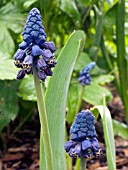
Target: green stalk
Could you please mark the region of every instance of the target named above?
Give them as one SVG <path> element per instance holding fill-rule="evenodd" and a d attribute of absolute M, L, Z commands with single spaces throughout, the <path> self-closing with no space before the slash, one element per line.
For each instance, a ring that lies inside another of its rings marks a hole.
<path fill-rule="evenodd" d="M 86 160 L 83 156 L 81 159 L 80 157 L 80 170 L 86 170 Z"/>
<path fill-rule="evenodd" d="M 91 58 L 95 61 L 97 60 L 97 56 L 98 50 L 101 40 L 102 33 L 103 29 L 103 24 L 104 14 L 102 9 L 103 7 L 103 5 L 102 5 L 100 10 L 96 7 L 98 6 L 94 6 L 95 8 L 96 13 L 97 17 L 96 22 L 96 29 L 95 27 L 96 30 L 93 41 L 92 46 L 89 51 L 89 54 Z"/>
<path fill-rule="evenodd" d="M 98 6 L 95 6 L 95 10 L 97 15 L 96 28 L 96 33 L 93 40 L 93 46 L 99 46 L 100 44 L 102 33 L 103 27 L 103 23 L 104 15 L 102 9 L 101 11 L 96 7 Z"/>
<path fill-rule="evenodd" d="M 89 14 L 92 7 L 92 3 L 90 6 L 86 7 L 86 12 L 82 20 L 82 24 L 83 26 L 85 22 L 87 17 Z"/>
<path fill-rule="evenodd" d="M 54 7 L 54 4 L 52 3 L 56 3 L 52 1 L 54 0 L 39 0 L 41 14 L 43 18 L 43 23 L 45 30 L 46 33 L 49 33 L 49 31 L 48 31 L 50 27 L 49 26 L 49 25 L 51 22 L 50 18 L 51 12 Z"/>
<path fill-rule="evenodd" d="M 13 135 L 18 132 L 25 122 L 29 119 L 32 114 L 32 110 L 31 112 L 29 112 L 26 116 L 20 123 L 13 132 L 12 135 Z"/>
<path fill-rule="evenodd" d="M 40 170 L 43 170 L 43 154 L 42 153 L 44 149 L 43 144 L 43 133 L 41 129 L 40 130 Z M 45 158 L 44 162 L 46 160 Z"/>
<path fill-rule="evenodd" d="M 108 54 L 106 50 L 105 43 L 104 42 L 104 38 L 102 34 L 101 39 L 101 41 L 100 46 L 104 57 L 107 63 L 110 70 L 112 71 L 114 66 L 113 65 L 111 59 Z"/>
<path fill-rule="evenodd" d="M 80 94 L 78 100 L 75 113 L 75 117 L 77 115 L 80 109 L 80 107 L 81 105 L 84 92 L 84 87 L 86 86 L 81 86 Z"/>
<path fill-rule="evenodd" d="M 119 84 L 116 71 L 110 57 L 109 56 L 109 55 L 107 51 L 105 46 L 104 39 L 104 38 L 102 34 L 100 46 L 102 51 L 102 53 L 107 63 L 109 68 L 113 73 L 115 77 L 114 83 L 115 82 L 117 89 L 120 95 L 120 91 Z"/>
<path fill-rule="evenodd" d="M 7 151 L 7 142 L 6 137 L 2 134 L 4 133 L 0 133 L 0 139 L 2 143 L 4 151 Z"/>
<path fill-rule="evenodd" d="M 43 167 L 43 153 L 42 151 L 43 145 L 44 143 L 44 148 L 46 164 L 46 170 L 53 170 L 53 166 L 52 151 L 50 140 L 50 136 L 48 126 L 47 116 L 46 113 L 43 95 L 43 92 L 41 83 L 38 77 L 37 71 L 35 67 L 33 67 L 34 82 L 35 86 L 36 93 L 37 97 L 37 102 L 39 113 L 41 127 L 40 144 L 40 170 L 44 170 L 42 169 Z"/>
<path fill-rule="evenodd" d="M 116 40 L 117 44 L 117 62 L 119 71 L 120 87 L 121 97 L 124 104 L 124 106 L 126 114 L 126 120 L 128 124 L 128 75 L 127 70 L 128 64 L 125 57 L 125 47 L 124 32 L 124 28 L 125 12 L 125 1 L 123 0 L 119 0 L 118 4 L 117 5 L 116 22 L 116 32 L 117 42 Z"/>
<path fill-rule="evenodd" d="M 109 109 L 107 113 L 106 111 L 106 98 L 104 94 L 103 96 L 103 106 L 102 117 L 101 115 L 102 119 L 103 126 L 104 136 L 106 148 L 106 153 L 108 165 L 108 169 L 111 170 L 116 170 L 116 156 L 115 151 L 114 136 L 112 122 L 111 114 L 110 116 Z"/>
<path fill-rule="evenodd" d="M 86 19 L 89 14 L 91 9 L 92 9 L 93 5 L 93 0 L 91 1 L 89 6 L 87 6 L 86 10 L 87 8 L 87 10 L 82 20 L 82 25 L 85 23 Z"/>

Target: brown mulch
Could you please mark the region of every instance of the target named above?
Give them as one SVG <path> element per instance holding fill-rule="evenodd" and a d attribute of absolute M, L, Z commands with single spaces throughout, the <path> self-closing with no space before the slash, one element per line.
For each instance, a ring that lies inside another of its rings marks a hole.
<path fill-rule="evenodd" d="M 19 133 L 14 135 L 16 136 L 10 136 L 10 137 L 7 143 L 8 147 L 7 150 L 0 153 L 0 170 L 39 170 L 39 139 L 37 138 L 35 138 L 35 133 L 33 133 L 33 130 L 26 130 L 26 129 L 22 131 L 17 132 Z"/>
<path fill-rule="evenodd" d="M 19 131 L 14 134 L 8 133 L 8 130 L 6 130 L 2 133 L 1 137 L 2 141 L 0 141 L 0 170 L 39 170 L 39 134 L 37 134 L 37 128 L 35 132 L 35 127 L 33 127 L 34 121 L 28 124 L 26 122 Z M 98 159 L 94 158 L 89 160 L 87 160 L 87 169 L 90 170 L 108 170 L 108 168 L 106 158 L 106 152 L 104 144 L 103 133 L 103 129 L 101 123 L 97 122 L 96 124 L 96 128 L 99 138 L 100 145 L 102 146 L 103 150 L 103 155 Z M 115 136 L 116 154 L 116 160 L 117 170 L 128 170 L 128 141 L 125 140 L 118 136 Z M 109 103 L 109 108 L 111 112 L 112 118 L 125 123 L 125 117 L 122 104 L 120 99 L 116 92 L 116 90 L 112 90 L 114 96 L 113 101 Z"/>
<path fill-rule="evenodd" d="M 9 143 L 13 143 L 13 146 L 8 148 L 6 151 L 0 152 L 0 170 L 39 170 L 39 139 L 33 137 L 32 139 L 33 131 L 32 131 L 29 130 L 27 134 L 27 132 L 19 131 L 18 133 L 23 135 L 24 132 L 24 138 L 28 138 L 27 142 L 21 141 L 20 136 L 19 134 L 19 137 L 10 137 Z M 123 139 L 117 136 L 115 139 L 116 147 L 116 159 L 117 169 L 120 170 L 128 170 L 128 141 L 126 141 Z M 87 161 L 87 166 L 88 170 L 106 170 L 108 169 L 106 159 L 106 152 L 104 147 L 104 143 L 100 142 L 101 147 L 102 145 L 103 151 L 103 155 L 98 159 L 93 158 L 93 159 Z M 21 145 L 17 144 L 17 142 L 21 143 Z M 31 136 L 31 138 L 28 137 Z M 121 140 L 121 144 L 120 142 Z M 15 146 L 14 144 L 15 142 Z"/>

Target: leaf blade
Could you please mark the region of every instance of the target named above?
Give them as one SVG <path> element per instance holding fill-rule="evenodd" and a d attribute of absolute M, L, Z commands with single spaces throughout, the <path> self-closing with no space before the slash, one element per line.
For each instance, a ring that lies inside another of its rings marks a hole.
<path fill-rule="evenodd" d="M 103 99 L 102 101 L 103 97 L 102 98 L 103 94 L 105 94 L 107 101 L 107 102 L 112 100 L 112 95 L 110 91 L 108 89 L 101 86 L 97 84 L 93 83 L 90 84 L 92 85 L 86 86 L 85 85 L 85 90 L 83 96 L 83 100 L 93 105 L 102 105 L 103 103 Z"/>
<path fill-rule="evenodd" d="M 17 89 L 18 89 L 19 84 L 20 83 L 14 80 L 12 81 L 0 81 L 0 90 L 1 88 L 0 97 L 0 130 L 1 132 L 3 128 L 8 125 L 8 123 L 12 120 L 14 120 L 18 113 L 18 108 L 19 110 L 18 103 L 18 96 L 16 94 Z M 16 106 L 14 107 L 11 106 Z"/>
<path fill-rule="evenodd" d="M 114 136 L 112 121 L 111 115 L 109 109 L 107 107 L 101 106 L 95 106 L 94 109 L 96 108 L 99 112 L 101 116 L 103 125 L 104 135 L 106 147 L 107 159 L 109 170 L 116 170 L 116 160 L 115 151 Z M 93 113 L 93 110 L 92 111 Z"/>
<path fill-rule="evenodd" d="M 50 80 L 47 90 L 45 98 L 46 112 L 47 112 L 48 120 L 49 127 L 53 154 L 54 164 L 54 168 L 57 170 L 63 169 L 64 170 L 66 169 L 66 166 L 64 152 L 64 123 L 66 106 L 66 102 L 69 84 L 74 65 L 81 51 L 84 44 L 85 36 L 85 34 L 81 31 L 75 31 L 70 37 L 67 43 L 63 49 L 62 50 L 59 57 L 58 58 L 58 63 L 55 69 L 54 68 L 54 73 Z M 54 116 L 51 116 L 51 112 L 52 114 Z"/>
<path fill-rule="evenodd" d="M 18 70 L 14 65 L 14 60 L 10 59 L 6 59 L 6 60 L 0 55 L 1 58 L 0 63 L 0 80 L 11 80 L 16 79 L 16 76 L 18 72 Z"/>
<path fill-rule="evenodd" d="M 121 123 L 118 121 L 113 119 L 112 123 L 113 121 L 113 124 L 114 134 L 120 136 L 125 139 L 128 140 L 128 126 L 126 124 L 122 123 Z"/>

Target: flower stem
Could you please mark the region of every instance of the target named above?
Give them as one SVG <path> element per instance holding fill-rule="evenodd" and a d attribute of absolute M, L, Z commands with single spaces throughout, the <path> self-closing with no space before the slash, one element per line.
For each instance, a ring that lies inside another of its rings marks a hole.
<path fill-rule="evenodd" d="M 91 58 L 95 61 L 97 61 L 98 57 L 97 53 L 98 54 L 99 47 L 101 40 L 101 38 L 103 30 L 104 17 L 103 8 L 103 3 L 104 5 L 103 1 L 101 4 L 100 2 L 100 9 L 97 9 L 99 8 L 95 5 L 94 7 L 96 15 L 96 26 L 95 30 L 96 30 L 93 40 L 92 46 L 89 51 L 89 54 Z"/>
<path fill-rule="evenodd" d="M 81 86 L 80 94 L 78 100 L 77 107 L 76 105 L 76 110 L 75 115 L 76 113 L 75 117 L 76 116 L 80 109 L 81 104 L 83 95 L 84 93 L 84 87 L 86 86 Z"/>
<path fill-rule="evenodd" d="M 39 80 L 36 68 L 34 66 L 33 70 L 34 80 L 35 87 L 37 98 L 37 102 L 39 113 L 41 128 L 40 145 L 40 170 L 43 170 L 43 164 L 44 164 L 42 156 L 43 154 L 42 147 L 43 149 L 43 145 L 44 143 L 44 148 L 46 164 L 46 170 L 53 170 L 53 165 L 52 152 L 50 140 L 50 136 L 49 132 L 48 125 L 47 117 L 45 107 L 43 96 L 44 96 L 43 93 L 42 86 L 40 80 Z"/>
<path fill-rule="evenodd" d="M 86 170 L 86 160 L 83 156 L 80 160 L 80 170 Z"/>
<path fill-rule="evenodd" d="M 116 36 L 117 52 L 117 63 L 119 71 L 119 77 L 120 93 L 122 100 L 123 101 L 126 115 L 126 121 L 128 125 L 128 74 L 127 70 L 128 66 L 128 62 L 126 58 L 125 45 L 125 26 L 124 28 L 125 20 L 125 1 L 123 0 L 119 0 L 117 5 L 116 18 Z"/>

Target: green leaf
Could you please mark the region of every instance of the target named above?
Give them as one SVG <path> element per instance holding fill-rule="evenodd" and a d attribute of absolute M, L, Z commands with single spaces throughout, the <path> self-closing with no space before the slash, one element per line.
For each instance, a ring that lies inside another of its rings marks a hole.
<path fill-rule="evenodd" d="M 82 52 L 75 65 L 74 70 L 79 72 L 84 68 L 82 67 L 86 67 L 84 66 L 91 62 L 91 59 L 90 59 L 88 54 L 83 52 Z"/>
<path fill-rule="evenodd" d="M 69 123 L 71 123 L 75 115 L 76 107 L 78 100 L 79 93 L 79 89 L 78 85 L 72 84 L 71 83 L 69 88 L 67 102 L 68 111 L 66 119 L 68 122 Z"/>
<path fill-rule="evenodd" d="M 72 168 L 72 161 L 71 157 L 67 154 L 66 155 L 66 170 L 71 170 Z"/>
<path fill-rule="evenodd" d="M 83 95 L 83 100 L 84 100 L 89 103 L 93 105 L 102 105 L 103 103 L 103 95 L 105 94 L 107 102 L 112 100 L 112 95 L 110 91 L 108 89 L 97 84 L 91 83 L 91 85 L 87 86 L 85 86 L 84 94 Z"/>
<path fill-rule="evenodd" d="M 15 66 L 14 64 L 14 60 L 8 59 L 4 60 L 6 59 L 2 59 L 4 58 L 0 55 L 0 59 L 1 57 L 0 62 L 0 80 L 6 80 L 4 79 L 8 80 L 12 80 L 17 78 L 16 77 L 18 70 Z"/>
<path fill-rule="evenodd" d="M 22 30 L 24 24 L 25 26 L 25 19 L 26 17 L 22 14 L 24 13 L 20 13 L 18 10 L 18 7 L 14 4 L 10 2 L 11 3 L 8 3 L 0 9 L 0 23 L 4 25 L 7 28 L 5 29 L 10 29 L 16 33 L 20 33 Z"/>
<path fill-rule="evenodd" d="M 93 105 L 102 105 L 103 103 L 103 94 L 105 94 L 107 99 L 107 102 L 112 100 L 112 96 L 111 92 L 107 89 L 103 87 L 101 87 L 103 86 L 96 84 L 102 82 L 103 80 L 102 77 L 103 76 L 100 76 L 99 79 L 96 77 L 92 78 L 92 81 L 91 85 L 85 87 L 84 93 L 83 96 L 83 100 L 84 100 L 89 103 Z M 68 98 L 67 103 L 68 111 L 66 119 L 69 122 L 67 123 L 71 123 L 74 118 L 75 113 L 76 109 L 77 101 L 78 103 L 78 98 L 80 91 L 80 85 L 76 79 L 74 79 L 76 78 L 72 79 L 72 83 L 70 85 L 68 94 Z M 104 78 L 106 77 L 106 81 L 105 79 L 104 81 L 109 82 L 109 80 L 113 78 L 113 75 L 112 77 L 108 75 L 104 76 L 103 77 Z M 93 80 L 94 79 L 94 82 Z"/>
<path fill-rule="evenodd" d="M 38 0 L 29 0 L 25 1 L 23 5 L 26 10 L 28 8 L 33 4 Z"/>
<path fill-rule="evenodd" d="M 80 21 L 80 14 L 74 1 L 75 0 L 61 0 L 60 4 L 61 2 L 60 6 L 61 10 L 68 14 L 69 16 L 70 17 L 77 21 Z"/>
<path fill-rule="evenodd" d="M 93 113 L 93 109 L 96 110 L 94 109 L 98 109 L 99 112 L 101 116 L 103 125 L 104 135 L 106 147 L 107 159 L 109 170 L 116 170 L 116 164 L 115 151 L 114 136 L 112 122 L 112 120 L 110 112 L 108 108 L 103 106 L 96 106 L 91 110 Z"/>
<path fill-rule="evenodd" d="M 21 82 L 20 86 L 19 87 L 18 95 L 24 99 L 25 100 L 32 101 L 36 101 L 37 100 L 36 95 L 35 88 L 33 80 L 33 76 L 30 75 L 30 76 L 25 77 Z"/>
<path fill-rule="evenodd" d="M 106 6 L 107 3 L 108 5 L 109 10 L 110 9 L 119 1 L 117 0 L 107 0 L 104 2 Z"/>
<path fill-rule="evenodd" d="M 0 22 L 1 33 L 0 36 L 0 42 L 1 46 L 0 44 L 0 50 L 4 57 L 9 58 L 10 58 L 11 55 L 14 51 L 14 43 L 12 37 L 11 37 L 9 32 L 7 28 L 4 24 Z"/>
<path fill-rule="evenodd" d="M 113 7 L 108 10 L 105 16 L 104 21 L 104 26 L 109 28 L 112 29 L 112 26 L 115 25 L 115 20 L 116 16 L 115 18 L 116 14 L 116 11 L 117 5 L 116 3 Z"/>
<path fill-rule="evenodd" d="M 73 68 L 78 57 L 83 48 L 84 43 L 85 39 L 85 35 L 83 31 L 76 31 L 71 35 L 68 41 L 62 50 L 58 59 L 56 67 L 54 70 L 54 73 L 49 82 L 48 87 L 46 93 L 45 100 L 46 110 L 48 118 L 48 122 L 50 133 L 52 148 L 54 164 L 54 169 L 57 170 L 63 169 L 64 170 L 66 169 L 66 164 L 64 150 L 64 129 L 65 131 L 64 125 L 66 106 L 66 104 L 68 89 Z"/>
<path fill-rule="evenodd" d="M 126 124 L 118 122 L 119 121 L 113 120 L 112 120 L 114 132 L 114 134 L 120 136 L 125 139 L 128 140 L 128 126 Z"/>
<path fill-rule="evenodd" d="M 82 52 L 75 65 L 74 70 L 80 73 L 80 72 L 85 66 L 91 62 L 93 61 L 90 59 L 88 54 L 86 53 L 84 53 Z M 98 66 L 94 66 L 96 67 L 92 70 L 92 73 L 99 74 L 100 72 L 100 70 Z"/>
<path fill-rule="evenodd" d="M 114 80 L 114 76 L 107 74 L 105 75 L 101 75 L 93 78 L 92 81 L 94 83 L 100 84 L 105 83 L 109 83 L 113 81 Z"/>
<path fill-rule="evenodd" d="M 19 84 L 19 82 L 13 81 L 0 81 L 0 90 L 1 88 L 0 97 L 0 131 L 6 126 L 7 126 L 10 121 L 15 119 L 16 116 L 18 112 L 18 98 L 16 94 L 17 89 Z"/>
<path fill-rule="evenodd" d="M 21 30 L 24 24 L 24 15 L 18 12 L 16 6 L 11 3 L 12 2 L 8 3 L 0 9 L 0 32 L 1 30 L 0 39 L 0 51 L 5 55 L 9 57 L 10 57 L 10 55 L 14 52 L 14 48 L 15 48 L 13 40 L 9 32 L 9 29 L 16 33 L 22 32 L 21 31 Z"/>
<path fill-rule="evenodd" d="M 77 159 L 76 162 L 75 169 L 73 170 L 80 170 L 80 159 Z"/>

